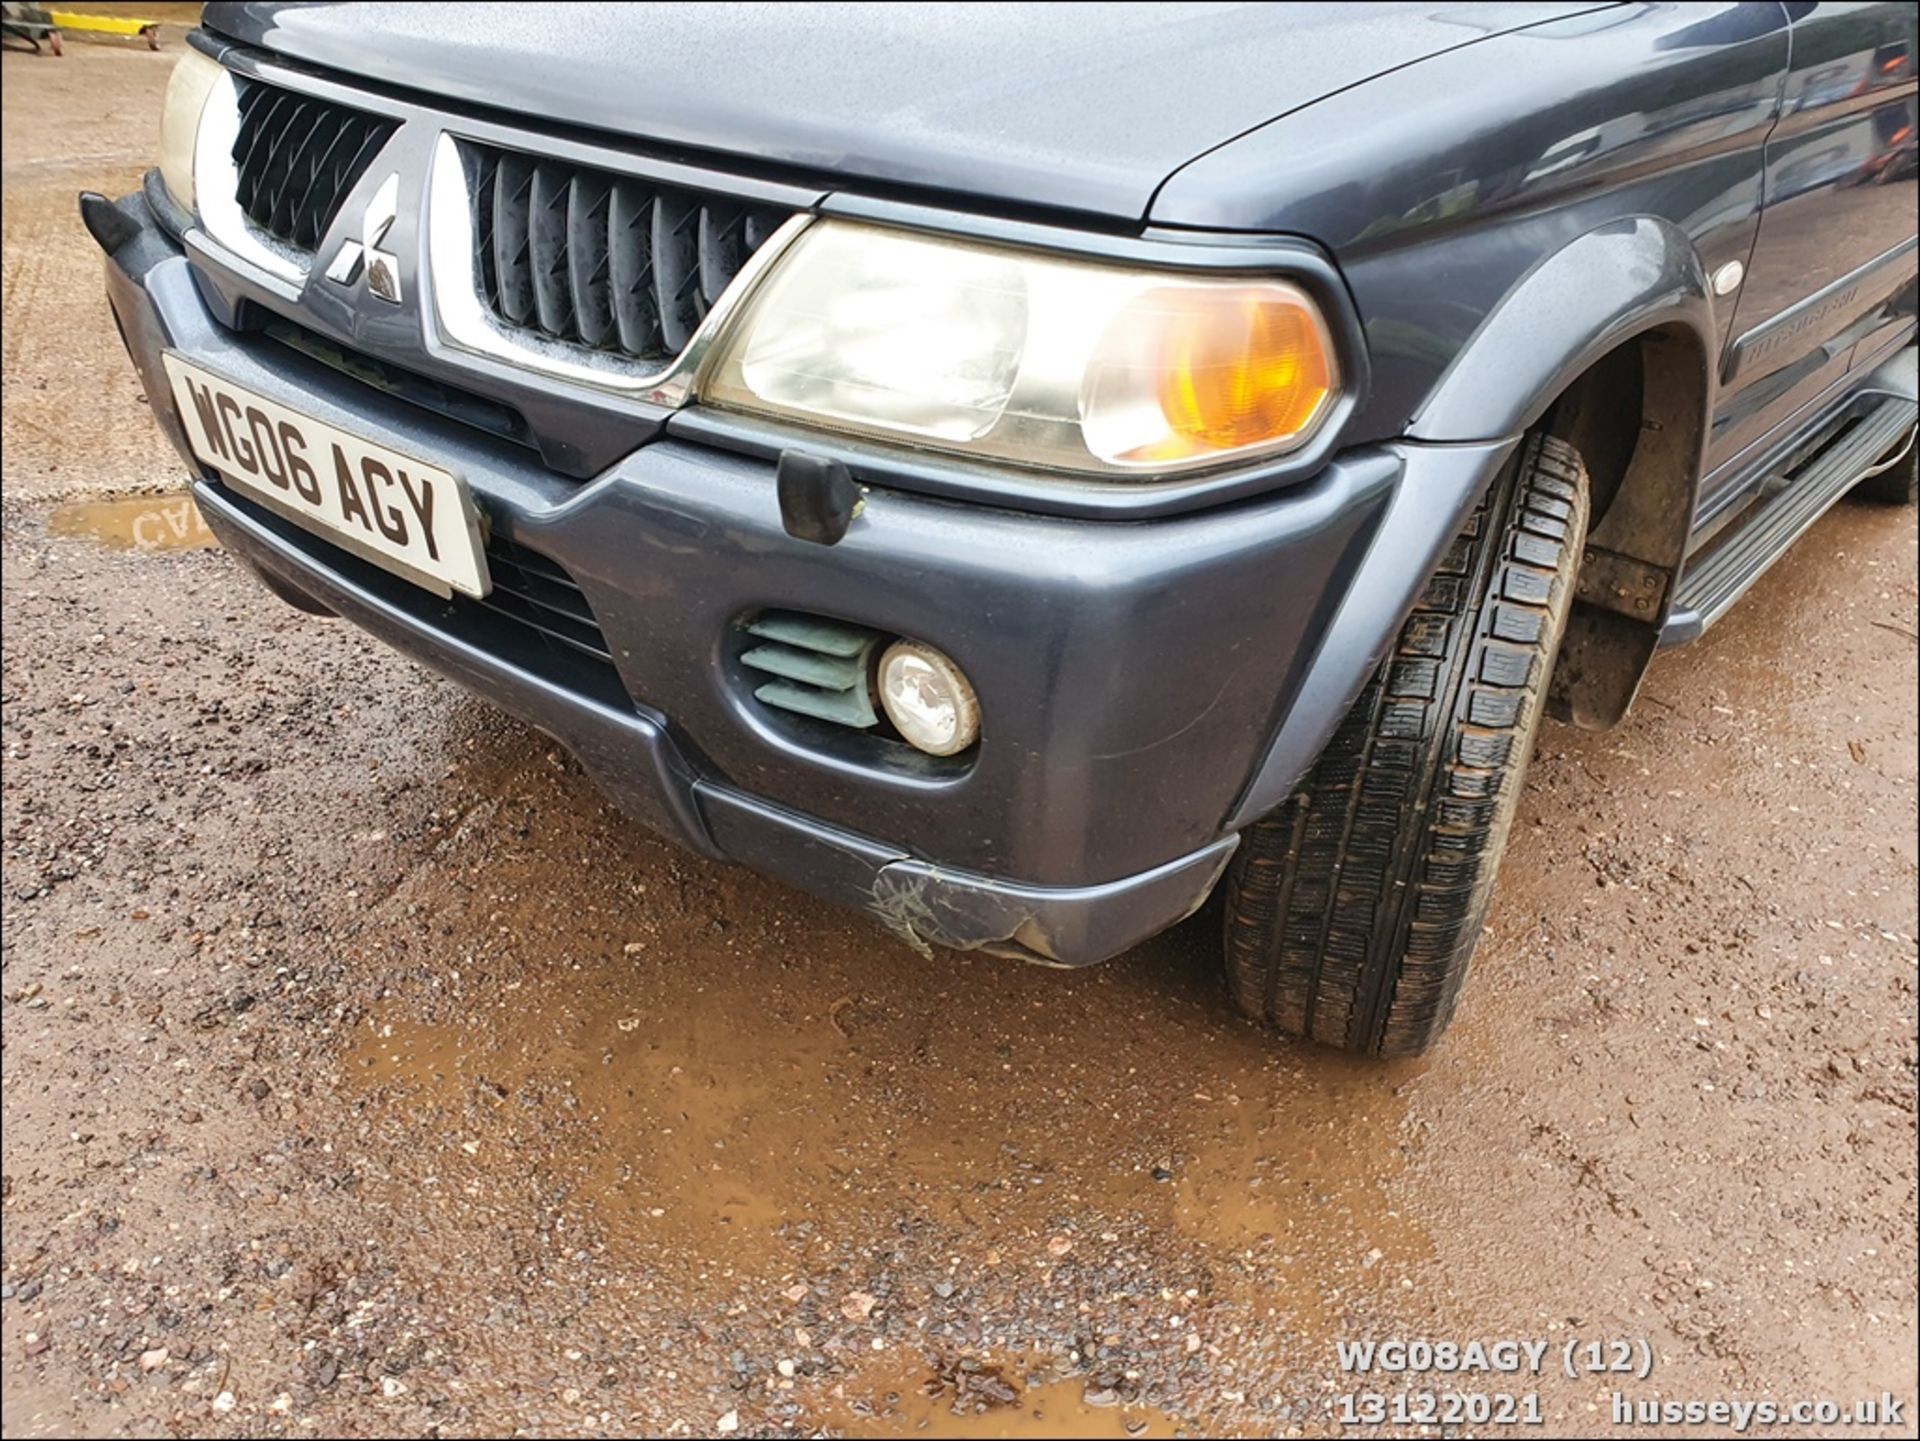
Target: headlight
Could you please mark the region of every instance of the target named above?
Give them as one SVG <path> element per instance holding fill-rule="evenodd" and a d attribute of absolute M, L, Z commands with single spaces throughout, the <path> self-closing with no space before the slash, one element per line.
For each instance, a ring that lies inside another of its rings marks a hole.
<path fill-rule="evenodd" d="M 207 98 L 225 73 L 218 63 L 191 49 L 185 52 L 172 70 L 162 111 L 159 166 L 166 189 L 175 202 L 191 213 L 195 204 L 193 161 L 200 120 Z"/>
<path fill-rule="evenodd" d="M 1338 382 L 1333 349 L 1316 306 L 1299 288 L 1275 279 L 1136 269 L 829 220 L 809 226 L 753 295 L 700 384 L 706 403 L 965 454 L 1118 478 L 1139 478 L 1288 450 L 1306 441 L 1330 407 Z"/>

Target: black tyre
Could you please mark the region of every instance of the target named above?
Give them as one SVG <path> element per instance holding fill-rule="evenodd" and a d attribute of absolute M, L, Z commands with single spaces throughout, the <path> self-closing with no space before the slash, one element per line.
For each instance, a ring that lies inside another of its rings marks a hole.
<path fill-rule="evenodd" d="M 1452 545 L 1383 662 L 1307 778 L 1285 806 L 1247 831 L 1229 876 L 1225 925 L 1227 977 L 1241 1010 L 1283 1031 L 1357 1052 L 1394 1056 L 1424 1051 L 1447 1026 L 1478 935 L 1519 794 L 1571 599 L 1587 523 L 1586 469 L 1574 449 L 1551 436 L 1528 438 Z"/>
<path fill-rule="evenodd" d="M 1897 505 L 1913 505 L 1920 494 L 1920 446 L 1910 432 L 1904 443 L 1904 452 L 1896 456 L 1885 469 L 1864 478 L 1854 487 L 1853 494 L 1861 498 Z"/>

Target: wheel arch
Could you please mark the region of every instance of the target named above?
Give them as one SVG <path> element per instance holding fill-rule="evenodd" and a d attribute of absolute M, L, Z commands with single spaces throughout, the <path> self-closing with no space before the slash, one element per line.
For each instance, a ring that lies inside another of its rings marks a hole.
<path fill-rule="evenodd" d="M 1278 808 L 1308 769 L 1391 641 L 1440 552 L 1525 433 L 1539 425 L 1577 447 L 1588 463 L 1594 517 L 1548 702 L 1548 714 L 1585 728 L 1602 729 L 1625 716 L 1656 649 L 1691 529 L 1715 389 L 1716 331 L 1707 277 L 1689 238 L 1665 219 L 1635 216 L 1584 234 L 1532 268 L 1489 315 L 1416 413 L 1402 449 L 1411 462 L 1359 572 L 1225 826 L 1237 830 Z"/>
<path fill-rule="evenodd" d="M 1576 581 L 1576 591 L 1548 698 L 1549 715 L 1585 729 L 1605 729 L 1625 717 L 1658 644 L 1685 555 L 1697 501 L 1712 375 L 1710 355 L 1697 332 L 1669 325 L 1651 328 L 1620 344 L 1573 380 L 1542 417 L 1542 427 L 1573 445 L 1587 459 L 1592 518 Z"/>
<path fill-rule="evenodd" d="M 1717 334 L 1709 281 L 1690 238 L 1668 220 L 1643 216 L 1616 221 L 1577 238 L 1533 267 L 1490 314 L 1414 417 L 1410 432 L 1420 440 L 1456 442 L 1543 428 L 1576 446 L 1588 466 L 1593 518 L 1549 703 L 1549 714 L 1586 729 L 1605 729 L 1626 715 L 1658 643 L 1695 515 L 1716 385 Z"/>

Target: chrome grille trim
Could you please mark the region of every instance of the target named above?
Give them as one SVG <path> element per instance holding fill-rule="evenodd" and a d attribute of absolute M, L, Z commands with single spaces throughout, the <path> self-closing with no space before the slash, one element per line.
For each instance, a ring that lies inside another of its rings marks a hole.
<path fill-rule="evenodd" d="M 592 348 L 573 339 L 558 339 L 543 329 L 508 324 L 493 313 L 486 298 L 487 278 L 481 274 L 472 181 L 459 139 L 443 131 L 436 142 L 428 190 L 427 277 L 441 340 L 455 349 L 626 398 L 677 407 L 690 400 L 697 375 L 721 330 L 766 272 L 812 219 L 807 212 L 795 212 L 755 249 L 713 299 L 678 352 L 653 368 L 623 352 Z M 541 290 L 546 290 L 545 317 L 557 320 L 565 278 L 555 271 L 544 286 L 527 277 L 534 294 L 513 297 L 523 314 L 542 315 Z"/>
<path fill-rule="evenodd" d="M 309 284 L 320 285 L 323 258 L 286 243 L 254 224 L 242 210 L 235 149 L 240 133 L 242 87 L 259 82 L 363 113 L 397 126 L 380 152 L 398 169 L 402 212 L 416 211 L 420 248 L 413 261 L 420 287 L 406 298 L 420 315 L 427 351 L 462 369 L 487 371 L 503 381 L 518 375 L 550 378 L 590 390 L 603 400 L 681 407 L 690 400 L 699 371 L 728 318 L 811 219 L 809 208 L 822 199 L 820 191 L 631 153 L 620 148 L 395 98 L 279 62 L 272 56 L 237 48 L 215 51 L 199 46 L 226 70 L 207 98 L 195 145 L 196 214 L 181 239 L 194 261 L 230 272 L 283 304 L 289 317 L 302 313 Z M 472 248 L 471 201 L 459 149 L 462 144 L 528 151 L 607 176 L 617 198 L 621 181 L 636 181 L 645 188 L 707 194 L 748 211 L 789 215 L 721 290 L 678 353 L 642 359 L 507 326 L 487 313 Z"/>
<path fill-rule="evenodd" d="M 238 203 L 251 224 L 282 244 L 309 255 L 317 249 L 350 192 L 399 128 L 399 121 L 256 80 L 244 80 L 237 85 L 238 133 L 233 155 Z"/>
<path fill-rule="evenodd" d="M 201 232 L 225 254 L 281 283 L 278 287 L 292 299 L 305 279 L 313 256 L 279 240 L 252 223 L 241 206 L 239 171 L 234 156 L 239 141 L 241 121 L 239 93 L 242 81 L 230 71 L 223 74 L 207 96 L 196 137 L 194 167 L 196 208 Z"/>
<path fill-rule="evenodd" d="M 755 203 L 490 144 L 461 141 L 473 206 L 476 272 L 487 308 L 505 327 L 614 352 L 654 370 L 685 348 L 700 321 L 751 255 L 792 212 L 790 208 Z"/>

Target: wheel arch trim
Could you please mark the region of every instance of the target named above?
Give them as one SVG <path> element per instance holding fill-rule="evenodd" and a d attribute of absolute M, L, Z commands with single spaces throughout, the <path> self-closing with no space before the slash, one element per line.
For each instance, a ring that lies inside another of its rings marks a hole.
<path fill-rule="evenodd" d="M 1666 337 L 1672 362 L 1697 373 L 1697 387 L 1689 385 L 1684 416 L 1666 414 L 1658 444 L 1640 457 L 1646 467 L 1614 524 L 1595 535 L 1668 575 L 1656 612 L 1627 624 L 1608 644 L 1623 655 L 1603 699 L 1580 709 L 1590 724 L 1623 714 L 1655 645 L 1696 504 L 1715 385 L 1716 330 L 1708 277 L 1693 244 L 1677 226 L 1656 217 L 1629 217 L 1581 235 L 1534 266 L 1493 310 L 1421 406 L 1398 449 L 1406 466 L 1387 515 L 1258 765 L 1225 824 L 1238 830 L 1278 808 L 1304 776 L 1387 649 L 1438 560 L 1498 469 L 1568 389 L 1621 347 Z"/>
<path fill-rule="evenodd" d="M 1408 438 L 1431 443 L 1460 443 L 1518 436 L 1538 422 L 1557 396 L 1607 354 L 1648 330 L 1687 330 L 1697 342 L 1705 367 L 1700 434 L 1712 406 L 1716 327 L 1708 277 L 1693 243 L 1675 224 L 1657 217 L 1640 216 L 1614 221 L 1575 239 L 1534 265 L 1492 310 L 1419 407 L 1408 427 Z"/>
<path fill-rule="evenodd" d="M 1641 387 L 1637 405 L 1622 404 L 1616 423 L 1633 428 L 1621 474 L 1594 476 L 1600 483 L 1574 608 L 1549 704 L 1553 715 L 1586 729 L 1605 729 L 1627 714 L 1658 643 L 1699 505 L 1718 379 L 1719 342 L 1710 279 L 1690 237 L 1666 219 L 1640 216 L 1618 220 L 1580 236 L 1533 267 L 1490 314 L 1416 414 L 1410 433 L 1434 443 L 1516 433 L 1565 421 L 1557 402 L 1606 378 L 1605 364 L 1630 349 L 1637 352 Z"/>
<path fill-rule="evenodd" d="M 1274 727 L 1268 747 L 1228 817 L 1225 829 L 1238 831 L 1282 805 L 1322 751 L 1395 636 L 1428 579 L 1484 491 L 1518 446 L 1518 436 L 1481 444 L 1437 446 L 1397 445 L 1403 471 L 1381 522 L 1279 723 Z"/>

